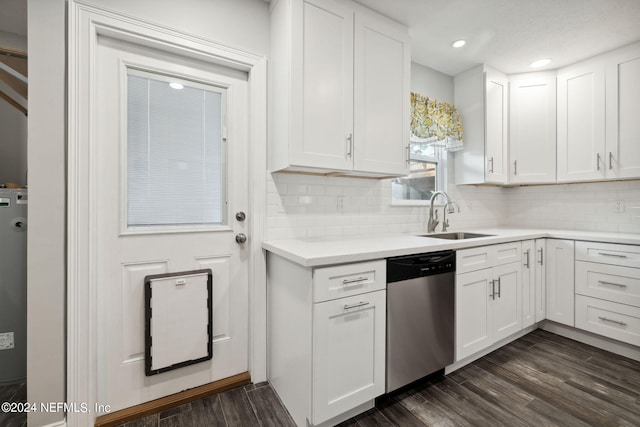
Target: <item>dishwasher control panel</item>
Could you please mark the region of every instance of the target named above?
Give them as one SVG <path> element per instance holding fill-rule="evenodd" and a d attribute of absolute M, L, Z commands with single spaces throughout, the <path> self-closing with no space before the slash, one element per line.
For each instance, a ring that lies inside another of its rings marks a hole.
<path fill-rule="evenodd" d="M 387 283 L 395 282 L 412 278 L 427 276 L 450 272 L 455 272 L 455 251 L 443 251 L 437 252 L 420 254 L 391 258 L 387 259 Z"/>

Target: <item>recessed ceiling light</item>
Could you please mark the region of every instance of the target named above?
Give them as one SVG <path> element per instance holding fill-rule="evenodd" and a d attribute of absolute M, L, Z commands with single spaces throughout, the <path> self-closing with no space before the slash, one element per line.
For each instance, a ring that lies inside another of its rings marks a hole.
<path fill-rule="evenodd" d="M 454 48 L 458 48 L 462 47 L 466 44 L 466 40 L 461 39 L 452 43 L 452 45 Z"/>
<path fill-rule="evenodd" d="M 172 82 L 168 84 L 171 88 L 179 90 L 184 88 L 185 87 L 181 84 L 177 82 Z"/>
<path fill-rule="evenodd" d="M 551 61 L 552 60 L 548 58 L 544 58 L 532 62 L 528 65 L 532 68 L 539 68 L 548 65 Z"/>

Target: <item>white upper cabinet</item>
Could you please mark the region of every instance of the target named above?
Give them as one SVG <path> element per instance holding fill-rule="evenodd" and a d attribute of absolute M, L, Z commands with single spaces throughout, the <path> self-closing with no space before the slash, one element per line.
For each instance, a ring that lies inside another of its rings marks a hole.
<path fill-rule="evenodd" d="M 363 7 L 357 7 L 355 18 L 355 56 L 354 69 L 355 73 L 354 120 L 354 171 L 359 172 L 378 172 L 383 174 L 404 175 L 408 174 L 407 153 L 406 149 L 409 140 L 410 74 L 410 53 L 407 29 Z"/>
<path fill-rule="evenodd" d="M 640 42 L 622 49 L 618 50 L 606 60 L 606 137 L 605 168 L 607 178 L 635 178 L 640 177 L 640 122 L 639 118 L 640 110 Z"/>
<path fill-rule="evenodd" d="M 558 109 L 557 140 L 557 178 L 559 182 L 566 182 L 604 179 L 605 175 L 605 86 L 604 61 L 592 60 L 591 61 L 568 67 L 559 71 L 557 101 Z"/>
<path fill-rule="evenodd" d="M 505 75 L 484 65 L 480 65 L 454 77 L 454 103 L 461 116 L 465 146 L 463 150 L 455 153 L 455 168 L 456 184 L 469 184 L 488 183 L 505 184 L 507 180 L 506 152 L 508 108 L 508 81 Z"/>
<path fill-rule="evenodd" d="M 534 183 L 552 183 L 556 181 L 556 77 L 555 72 L 509 76 L 509 93 L 510 97 L 509 110 L 509 183 L 529 184 Z"/>
<path fill-rule="evenodd" d="M 640 110 L 640 42 L 558 71 L 558 182 L 564 182 L 611 179 L 640 178 L 640 122 L 637 115 Z"/>
<path fill-rule="evenodd" d="M 367 175 L 406 175 L 408 171 L 406 147 L 409 139 L 409 99 L 410 59 L 408 30 L 403 26 L 349 1 L 323 0 L 279 0 L 271 5 L 271 70 L 269 167 L 271 171 L 287 170 L 291 171 Z"/>

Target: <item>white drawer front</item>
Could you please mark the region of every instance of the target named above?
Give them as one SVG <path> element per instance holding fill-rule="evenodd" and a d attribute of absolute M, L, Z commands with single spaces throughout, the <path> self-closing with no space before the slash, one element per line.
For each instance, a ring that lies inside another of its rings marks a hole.
<path fill-rule="evenodd" d="M 313 269 L 313 284 L 314 302 L 320 302 L 373 291 L 386 288 L 386 260 L 378 260 L 374 261 L 348 264 Z"/>
<path fill-rule="evenodd" d="M 495 245 L 492 246 L 495 252 L 494 265 L 500 265 L 507 264 L 513 262 L 522 262 L 521 253 L 521 242 L 513 242 L 515 243 L 510 243 Z"/>
<path fill-rule="evenodd" d="M 459 250 L 456 253 L 456 273 L 459 274 L 483 269 L 488 268 L 493 266 L 493 261 L 494 257 L 493 246 L 486 246 L 481 247 Z"/>
<path fill-rule="evenodd" d="M 587 261 L 608 264 L 632 267 L 640 268 L 640 246 L 631 245 L 613 244 L 576 241 L 576 260 Z"/>
<path fill-rule="evenodd" d="M 576 295 L 576 327 L 585 330 L 634 345 L 640 346 L 640 310 L 636 307 L 584 296 L 580 295 Z"/>
<path fill-rule="evenodd" d="M 456 273 L 460 274 L 500 265 L 507 264 L 513 262 L 521 262 L 521 242 L 510 243 L 486 246 L 460 250 L 456 252 Z"/>
<path fill-rule="evenodd" d="M 576 264 L 576 274 L 575 278 L 576 288 L 576 293 L 584 295 L 635 306 L 640 308 L 640 269 L 579 261 Z"/>

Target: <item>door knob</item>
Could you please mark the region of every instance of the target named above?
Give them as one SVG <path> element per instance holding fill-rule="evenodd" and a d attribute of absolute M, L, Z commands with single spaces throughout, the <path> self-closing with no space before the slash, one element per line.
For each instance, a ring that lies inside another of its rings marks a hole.
<path fill-rule="evenodd" d="M 235 238 L 236 242 L 240 244 L 244 243 L 247 241 L 247 237 L 244 233 L 240 233 L 235 236 Z"/>
<path fill-rule="evenodd" d="M 241 212 L 237 212 L 235 215 L 236 220 L 240 222 L 244 221 L 246 218 L 246 214 L 244 212 L 240 211 Z"/>

